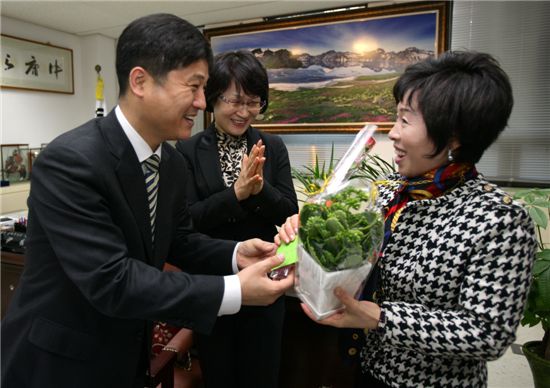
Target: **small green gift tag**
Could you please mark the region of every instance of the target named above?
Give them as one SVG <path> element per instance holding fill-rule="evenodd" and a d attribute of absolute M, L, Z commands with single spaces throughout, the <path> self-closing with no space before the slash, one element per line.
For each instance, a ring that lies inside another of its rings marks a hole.
<path fill-rule="evenodd" d="M 288 244 L 282 243 L 277 250 L 277 254 L 283 254 L 285 259 L 283 263 L 277 266 L 272 269 L 273 270 L 293 264 L 298 261 L 297 252 L 298 242 L 298 238 L 296 238 Z"/>

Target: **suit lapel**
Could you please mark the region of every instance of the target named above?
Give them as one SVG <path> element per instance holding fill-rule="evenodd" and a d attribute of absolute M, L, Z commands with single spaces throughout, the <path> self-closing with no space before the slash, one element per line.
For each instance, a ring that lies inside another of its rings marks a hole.
<path fill-rule="evenodd" d="M 199 142 L 197 149 L 197 156 L 196 161 L 200 166 L 200 170 L 208 187 L 208 192 L 219 192 L 225 188 L 221 172 L 221 168 L 217 148 L 217 139 L 215 133 L 215 128 L 213 124 L 205 130 L 202 138 Z"/>
<path fill-rule="evenodd" d="M 146 258 L 150 263 L 152 256 L 152 241 L 149 215 L 143 171 L 136 154 L 130 142 L 124 133 L 119 123 L 113 110 L 103 121 L 100 127 L 107 144 L 112 154 L 118 159 L 118 163 L 115 167 L 116 174 L 120 183 L 120 187 L 134 216 L 137 225 L 140 232 L 146 254 Z"/>
<path fill-rule="evenodd" d="M 249 153 L 253 146 L 255 144 L 261 139 L 259 131 L 258 131 L 252 127 L 249 127 L 246 134 L 247 138 L 247 149 Z"/>

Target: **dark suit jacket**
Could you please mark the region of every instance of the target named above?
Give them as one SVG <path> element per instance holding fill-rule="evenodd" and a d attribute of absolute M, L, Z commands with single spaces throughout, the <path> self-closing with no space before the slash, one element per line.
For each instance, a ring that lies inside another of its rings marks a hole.
<path fill-rule="evenodd" d="M 224 283 L 220 276 L 192 276 L 185 273 L 161 271 L 166 257 L 176 265 L 209 274 L 230 274 L 234 242 L 211 240 L 194 232 L 185 197 L 185 160 L 169 144 L 163 144 L 157 211 L 155 246 L 153 251 L 143 172 L 134 150 L 112 111 L 107 117 L 93 120 L 56 138 L 40 155 L 33 166 L 30 195 L 28 200 L 29 218 L 25 269 L 2 325 L 2 386 L 6 388 L 43 387 L 129 387 L 134 380 L 139 363 L 150 343 L 150 320 L 161 320 L 207 333 L 213 326 L 223 297 Z"/>
<path fill-rule="evenodd" d="M 197 230 L 210 236 L 241 241 L 247 239 L 257 237 L 270 242 L 277 232 L 275 225 L 281 225 L 287 217 L 298 212 L 297 198 L 292 181 L 288 152 L 279 136 L 263 133 L 251 127 L 247 131 L 248 151 L 260 138 L 265 146 L 264 185 L 260 193 L 240 202 L 237 200 L 233 187 L 225 187 L 222 176 L 217 147 L 215 128 L 213 124 L 204 131 L 187 140 L 179 141 L 175 147 L 188 159 L 190 181 L 186 191 L 191 213 Z"/>
<path fill-rule="evenodd" d="M 284 144 L 278 136 L 261 133 L 252 127 L 247 129 L 247 140 L 248 152 L 261 137 L 265 148 L 266 162 L 263 169 L 264 183 L 262 191 L 241 202 L 237 200 L 233 187 L 226 188 L 223 180 L 217 147 L 216 128 L 212 125 L 204 131 L 187 140 L 178 142 L 176 147 L 188 160 L 190 182 L 187 187 L 187 196 L 192 217 L 198 230 L 213 237 L 237 240 L 243 240 L 256 237 L 272 242 L 278 225 L 282 224 L 288 216 L 297 213 L 298 209 L 296 196 L 292 181 L 288 153 Z M 243 307 L 239 314 L 219 318 L 210 336 L 199 335 L 195 336 L 206 382 L 214 386 L 243 387 L 276 387 L 279 370 L 281 342 L 285 303 L 281 297 L 275 304 L 265 307 Z"/>

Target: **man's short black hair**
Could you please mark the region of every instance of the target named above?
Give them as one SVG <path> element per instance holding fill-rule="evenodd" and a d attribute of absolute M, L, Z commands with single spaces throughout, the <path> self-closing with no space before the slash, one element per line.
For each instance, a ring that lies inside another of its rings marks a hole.
<path fill-rule="evenodd" d="M 252 53 L 245 51 L 236 51 L 234 52 L 226 52 L 216 56 L 209 80 L 206 87 L 206 99 L 207 105 L 206 110 L 212 112 L 215 104 L 220 95 L 230 87 L 232 81 L 235 82 L 238 91 L 243 90 L 246 95 L 253 96 L 258 96 L 265 104 L 260 112 L 263 113 L 267 109 L 268 103 L 269 82 L 267 72 L 259 60 Z"/>
<path fill-rule="evenodd" d="M 210 68 L 212 64 L 212 51 L 209 43 L 197 28 L 185 20 L 170 14 L 159 13 L 146 16 L 136 19 L 125 28 L 118 40 L 116 52 L 116 69 L 121 97 L 127 92 L 129 74 L 132 68 L 139 66 L 143 67 L 156 81 L 162 83 L 168 72 L 185 67 L 199 60 L 205 60 Z"/>
<path fill-rule="evenodd" d="M 512 88 L 508 77 L 495 58 L 488 54 L 469 51 L 447 51 L 438 58 L 433 58 L 408 66 L 394 86 L 393 92 L 396 103 L 403 102 L 410 106 L 413 96 L 416 96 L 417 108 L 422 115 L 427 128 L 428 135 L 436 147 L 433 156 L 444 150 L 452 139 L 456 139 L 460 145 L 453 153 L 455 161 L 477 163 L 484 152 L 497 138 L 506 126 L 513 107 Z"/>

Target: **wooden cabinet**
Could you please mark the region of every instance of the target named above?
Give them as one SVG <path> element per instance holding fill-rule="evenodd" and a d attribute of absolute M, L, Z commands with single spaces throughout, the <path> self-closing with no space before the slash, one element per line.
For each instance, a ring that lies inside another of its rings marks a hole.
<path fill-rule="evenodd" d="M 1 318 L 3 319 L 12 296 L 17 286 L 24 267 L 24 255 L 1 251 Z"/>

